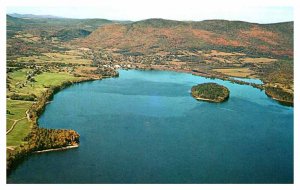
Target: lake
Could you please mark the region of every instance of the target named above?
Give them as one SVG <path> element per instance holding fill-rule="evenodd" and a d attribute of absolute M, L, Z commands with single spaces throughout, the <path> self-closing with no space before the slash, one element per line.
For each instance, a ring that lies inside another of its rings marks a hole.
<path fill-rule="evenodd" d="M 246 78 L 231 77 L 231 78 L 236 80 L 241 81 L 252 83 L 257 84 L 263 84 L 263 83 L 260 79 Z"/>
<path fill-rule="evenodd" d="M 119 70 L 120 77 L 76 84 L 56 94 L 39 120 L 40 127 L 55 128 L 75 129 L 81 135 L 79 148 L 65 151 L 53 152 L 32 155 L 15 169 L 7 179 L 7 183 L 293 183 L 293 107 L 286 107 L 267 97 L 264 92 L 251 86 L 235 84 L 217 79 L 209 79 L 184 73 L 157 71 Z M 189 95 L 192 86 L 204 82 L 214 82 L 226 86 L 230 91 L 230 99 L 223 103 L 212 103 L 197 101 Z"/>

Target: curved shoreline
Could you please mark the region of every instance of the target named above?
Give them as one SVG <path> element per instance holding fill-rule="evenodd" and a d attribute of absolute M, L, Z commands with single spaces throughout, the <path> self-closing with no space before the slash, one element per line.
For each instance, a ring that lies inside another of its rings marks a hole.
<path fill-rule="evenodd" d="M 199 97 L 195 97 L 193 96 L 196 100 L 203 101 L 211 102 L 216 103 L 221 103 L 227 100 L 228 100 L 229 96 L 222 101 L 217 101 L 210 99 L 201 98 Z"/>
<path fill-rule="evenodd" d="M 196 71 L 190 70 L 181 69 L 163 68 L 158 68 L 147 67 L 143 68 L 134 68 L 132 69 L 141 70 L 149 70 L 168 71 L 179 72 L 193 74 L 191 75 L 199 76 L 207 78 L 214 79 L 216 78 L 220 80 L 227 81 L 237 84 L 242 85 L 247 85 L 260 90 L 264 90 L 266 95 L 271 99 L 274 100 L 280 104 L 286 106 L 293 106 L 294 102 L 291 102 L 276 98 L 271 95 L 266 93 L 266 84 L 260 84 L 252 83 L 234 79 L 230 77 L 225 76 L 215 75 L 203 72 Z M 123 68 L 127 70 L 129 69 L 127 68 Z"/>
<path fill-rule="evenodd" d="M 222 103 L 219 101 L 217 101 L 209 99 L 202 98 L 198 97 L 193 97 L 197 100 L 202 101 L 212 102 L 217 103 Z"/>
<path fill-rule="evenodd" d="M 28 110 L 26 112 L 26 117 L 22 119 L 28 118 L 26 119 L 30 120 L 29 119 L 33 122 L 33 126 L 32 131 L 35 127 L 39 127 L 38 122 L 38 120 L 40 116 L 44 111 L 46 106 L 56 93 L 73 85 L 79 83 L 105 79 L 106 78 L 118 77 L 118 71 L 116 76 L 109 76 L 98 78 L 84 78 L 79 80 L 73 81 L 68 81 L 64 82 L 60 85 L 52 87 L 53 88 L 47 89 L 44 93 L 45 97 L 41 99 L 41 98 L 38 100 L 36 104 L 40 103 L 41 104 L 38 108 L 38 110 L 32 110 L 33 106 Z M 228 81 L 239 84 L 245 85 L 249 85 L 255 88 L 257 88 L 261 90 L 265 90 L 265 89 L 264 85 L 258 85 L 258 84 L 241 81 L 235 80 L 228 77 L 224 77 L 216 76 L 206 73 L 200 73 L 189 70 L 177 70 L 169 68 L 155 68 L 157 69 L 151 68 L 131 68 L 129 69 L 138 70 L 146 70 L 169 71 L 185 73 L 186 73 L 207 78 L 216 78 L 222 80 Z M 32 151 L 26 152 L 19 158 L 17 159 L 24 159 L 24 157 L 28 156 L 33 153 L 39 153 L 55 151 L 71 149 L 72 148 L 78 148 L 80 144 L 75 144 L 77 145 L 70 145 L 58 148 L 48 149 L 37 151 Z M 13 166 L 10 168 L 7 168 L 7 175 L 9 175 L 11 169 L 12 168 L 16 167 L 14 163 Z M 281 102 L 280 101 L 271 97 L 271 99 L 273 99 L 279 102 Z M 210 101 L 205 99 L 200 98 L 199 100 L 203 100 Z M 120 68 L 123 69 L 127 69 L 125 68 Z"/>
<path fill-rule="evenodd" d="M 264 84 L 260 84 L 252 83 L 244 81 L 234 79 L 228 76 L 222 76 L 214 74 L 212 74 L 200 71 L 190 70 L 182 69 L 164 68 L 156 68 L 150 67 L 152 68 L 147 67 L 145 68 L 134 68 L 137 70 L 153 70 L 166 71 L 170 71 L 184 73 L 188 73 L 197 76 L 199 76 L 212 79 L 217 79 L 225 81 L 230 81 L 230 82 L 242 85 L 248 85 L 258 89 L 263 90 L 265 89 Z"/>
<path fill-rule="evenodd" d="M 38 151 L 33 152 L 34 154 L 47 152 L 60 151 L 71 149 L 78 148 L 79 146 L 79 144 L 75 145 L 72 145 L 64 147 L 58 148 L 49 149 Z"/>
<path fill-rule="evenodd" d="M 101 78 L 83 78 L 79 80 L 73 81 L 66 81 L 61 84 L 57 86 L 52 87 L 46 90 L 43 94 L 43 96 L 39 98 L 37 102 L 32 105 L 29 110 L 26 111 L 26 117 L 22 118 L 24 119 L 28 118 L 27 119 L 33 123 L 33 126 L 31 130 L 32 132 L 35 128 L 39 128 L 38 121 L 38 119 L 40 116 L 44 111 L 48 101 L 52 99 L 54 95 L 60 91 L 73 85 L 74 84 L 98 80 L 102 80 L 102 76 Z M 79 147 L 79 144 L 73 142 L 72 145 L 63 146 L 58 148 L 53 148 L 41 150 L 36 151 L 36 150 L 31 149 L 27 150 L 23 150 L 23 146 L 19 145 L 12 151 L 16 151 L 13 158 L 7 157 L 6 161 L 8 165 L 8 158 L 10 162 L 10 165 L 6 167 L 7 172 L 7 176 L 9 175 L 12 169 L 13 169 L 28 156 L 29 156 L 34 153 L 39 153 L 70 149 Z M 40 107 L 35 107 L 35 106 L 39 106 Z"/>
<path fill-rule="evenodd" d="M 292 102 L 276 98 L 270 94 L 270 93 L 265 90 L 265 94 L 268 95 L 266 96 L 274 100 L 280 104 L 285 106 L 292 107 L 294 106 L 294 102 Z"/>

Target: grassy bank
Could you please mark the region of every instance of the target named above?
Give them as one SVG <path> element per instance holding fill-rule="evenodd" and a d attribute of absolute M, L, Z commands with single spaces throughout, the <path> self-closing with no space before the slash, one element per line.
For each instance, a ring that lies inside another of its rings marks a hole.
<path fill-rule="evenodd" d="M 96 78 L 76 77 L 67 73 L 44 72 L 36 76 L 34 82 L 28 82 L 26 76 L 32 70 L 28 69 L 21 69 L 8 74 L 10 80 L 9 83 L 10 88 L 7 94 L 7 118 L 8 122 L 6 127 L 8 132 L 6 136 L 7 140 L 7 166 L 8 174 L 12 168 L 13 168 L 27 156 L 36 151 L 40 151 L 49 149 L 53 149 L 77 145 L 79 142 L 79 134 L 72 130 L 51 130 L 40 128 L 38 126 L 37 120 L 44 110 L 46 103 L 52 99 L 54 94 L 63 89 L 75 83 L 89 80 L 100 79 L 101 77 Z M 13 100 L 10 98 L 11 94 L 20 94 L 24 95 L 33 94 L 38 98 L 34 101 Z"/>

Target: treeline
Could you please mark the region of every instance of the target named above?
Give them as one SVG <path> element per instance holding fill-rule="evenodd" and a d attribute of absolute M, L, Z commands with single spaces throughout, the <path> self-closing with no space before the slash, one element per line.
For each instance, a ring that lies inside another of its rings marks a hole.
<path fill-rule="evenodd" d="M 12 93 L 14 94 L 10 95 L 10 99 L 15 100 L 31 101 L 35 101 L 37 98 L 35 94 L 29 94 L 23 95 L 25 94 L 20 94 Z"/>
<path fill-rule="evenodd" d="M 30 133 L 24 140 L 26 143 L 18 147 L 14 150 L 7 150 L 7 174 L 9 174 L 12 168 L 13 168 L 25 158 L 29 155 L 35 151 L 45 150 L 55 148 L 60 148 L 69 146 L 74 145 L 79 143 L 79 134 L 73 130 L 57 129 L 47 129 L 38 127 L 38 123 L 37 122 L 38 118 L 43 112 L 45 108 L 46 103 L 52 99 L 55 93 L 75 83 L 92 80 L 94 79 L 82 79 L 75 82 L 67 81 L 60 85 L 51 87 L 40 96 L 37 101 L 31 107 L 28 112 L 29 116 L 33 123 L 32 125 L 32 129 Z"/>
<path fill-rule="evenodd" d="M 75 145 L 79 143 L 79 134 L 74 131 L 75 130 L 57 129 L 49 129 L 37 127 L 31 131 L 31 133 L 23 140 L 28 141 L 28 145 L 33 151 L 37 151 L 56 148 L 60 148 L 68 146 Z"/>
<path fill-rule="evenodd" d="M 114 68 L 104 67 L 99 67 L 95 70 L 94 70 L 90 72 L 97 75 L 101 75 L 103 77 L 118 77 L 119 75 L 119 74 Z"/>
<path fill-rule="evenodd" d="M 23 145 L 22 145 L 15 150 L 13 151 L 8 151 L 7 156 L 7 169 L 8 173 L 19 163 L 25 158 L 32 153 L 36 151 L 44 150 L 49 149 L 60 148 L 72 145 L 75 145 L 79 143 L 79 134 L 73 130 L 50 129 L 35 127 L 28 136 L 23 140 L 27 141 L 27 143 Z"/>
<path fill-rule="evenodd" d="M 291 105 L 292 107 L 293 103 L 293 94 L 283 91 L 281 88 L 271 87 L 266 87 L 265 89 L 265 93 L 272 98 L 273 98 L 281 103 L 285 105 Z"/>
<path fill-rule="evenodd" d="M 217 102 L 223 101 L 229 97 L 229 90 L 225 87 L 221 85 L 215 84 L 217 83 L 206 83 L 202 84 L 199 84 L 195 86 L 193 86 L 191 92 L 192 94 L 195 98 L 206 99 Z"/>
<path fill-rule="evenodd" d="M 21 67 L 7 67 L 6 69 L 6 73 L 8 73 L 20 70 L 21 69 L 23 68 Z"/>
<path fill-rule="evenodd" d="M 287 87 L 285 88 L 290 88 L 294 81 L 294 65 L 293 60 L 287 60 L 283 61 L 281 60 L 271 64 L 269 64 L 261 65 L 261 67 L 255 68 L 261 78 L 265 81 L 269 83 L 278 83 L 283 84 Z"/>
<path fill-rule="evenodd" d="M 42 114 L 45 108 L 46 103 L 52 99 L 55 93 L 56 93 L 60 90 L 65 88 L 73 84 L 71 81 L 65 81 L 67 82 L 63 82 L 61 85 L 55 86 L 50 87 L 47 91 L 43 92 L 42 93 L 42 94 L 36 103 L 33 104 L 29 111 L 29 116 L 36 126 L 37 126 L 37 121 L 38 117 Z"/>

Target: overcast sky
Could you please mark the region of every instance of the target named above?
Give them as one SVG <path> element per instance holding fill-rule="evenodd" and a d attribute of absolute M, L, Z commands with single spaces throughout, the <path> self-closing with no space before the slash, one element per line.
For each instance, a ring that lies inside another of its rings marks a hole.
<path fill-rule="evenodd" d="M 191 20 L 198 21 L 210 19 L 240 20 L 244 21 L 260 23 L 271 23 L 289 21 L 293 21 L 293 7 L 287 6 L 270 5 L 261 3 L 261 7 L 256 4 L 246 4 L 242 3 L 238 4 L 234 4 L 226 3 L 226 0 L 223 1 L 207 0 L 208 3 L 203 4 L 203 1 L 186 0 L 182 1 L 165 1 L 161 0 L 141 1 L 130 0 L 124 1 L 110 0 L 108 1 L 101 1 L 95 5 L 91 6 L 88 4 L 79 5 L 73 4 L 67 4 L 73 6 L 65 6 L 65 3 L 60 6 L 46 5 L 42 4 L 35 7 L 31 6 L 11 6 L 7 7 L 7 13 L 33 14 L 44 15 L 51 15 L 70 18 L 101 18 L 115 20 L 130 20 L 134 21 L 152 18 L 160 18 L 176 20 Z"/>

